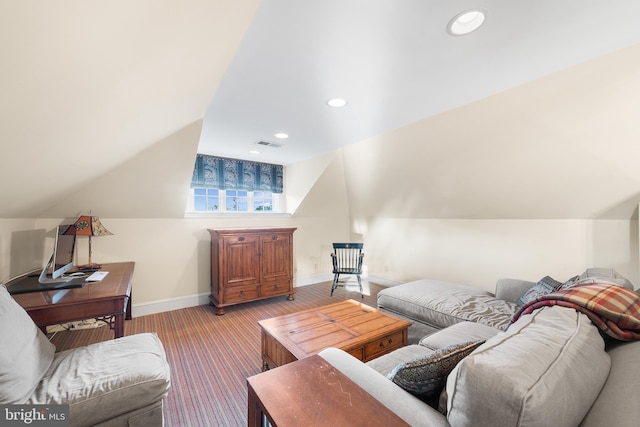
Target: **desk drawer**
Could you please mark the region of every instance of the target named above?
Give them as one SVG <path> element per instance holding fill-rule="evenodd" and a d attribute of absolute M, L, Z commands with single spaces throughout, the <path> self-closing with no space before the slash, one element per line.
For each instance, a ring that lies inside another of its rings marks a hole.
<path fill-rule="evenodd" d="M 371 343 L 365 345 L 365 361 L 368 361 L 399 348 L 405 345 L 403 330 L 395 333 L 385 336 Z"/>

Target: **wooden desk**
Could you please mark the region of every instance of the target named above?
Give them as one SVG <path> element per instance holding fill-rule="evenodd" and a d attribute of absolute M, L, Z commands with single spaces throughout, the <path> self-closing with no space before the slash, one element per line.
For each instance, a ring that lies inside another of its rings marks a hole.
<path fill-rule="evenodd" d="M 264 426 L 265 417 L 274 427 L 327 426 L 335 427 L 348 426 L 409 426 L 404 421 L 317 354 L 309 357 L 248 378 L 248 427 Z"/>
<path fill-rule="evenodd" d="M 263 370 L 283 365 L 315 354 L 328 347 L 336 347 L 346 351 L 364 363 L 408 344 L 408 328 L 411 323 L 385 313 L 367 305 L 353 300 L 348 300 L 336 303 L 259 321 L 261 327 Z"/>
<path fill-rule="evenodd" d="M 110 272 L 102 281 L 88 283 L 81 288 L 77 288 L 16 294 L 12 296 L 27 312 L 34 321 L 41 329 L 45 329 L 47 325 L 59 324 L 93 318 L 107 323 L 114 332 L 115 338 L 124 337 L 124 319 L 131 319 L 131 285 L 135 262 L 103 264 L 102 270 Z M 27 276 L 22 276 L 6 283 L 7 288 L 14 284 L 27 279 Z"/>

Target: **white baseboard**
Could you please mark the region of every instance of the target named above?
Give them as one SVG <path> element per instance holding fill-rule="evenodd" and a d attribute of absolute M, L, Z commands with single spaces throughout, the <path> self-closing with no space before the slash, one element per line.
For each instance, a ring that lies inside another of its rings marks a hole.
<path fill-rule="evenodd" d="M 136 317 L 164 312 L 201 305 L 205 305 L 209 304 L 209 293 L 199 294 L 169 299 L 160 300 L 136 304 L 132 304 L 132 316 Z M 333 280 L 333 274 L 324 274 L 322 275 L 312 276 L 294 279 L 294 287 L 299 287 Z M 403 283 L 378 277 L 371 276 L 363 279 L 388 287 L 397 285 Z"/>
<path fill-rule="evenodd" d="M 323 274 L 321 275 L 302 277 L 303 278 L 298 277 L 294 278 L 294 287 L 299 287 L 319 283 L 325 282 L 333 280 L 333 274 Z"/>
<path fill-rule="evenodd" d="M 207 305 L 209 302 L 209 293 L 204 294 L 199 294 L 182 297 L 167 299 L 136 304 L 132 304 L 132 317 L 135 317 L 164 312 L 201 305 Z"/>

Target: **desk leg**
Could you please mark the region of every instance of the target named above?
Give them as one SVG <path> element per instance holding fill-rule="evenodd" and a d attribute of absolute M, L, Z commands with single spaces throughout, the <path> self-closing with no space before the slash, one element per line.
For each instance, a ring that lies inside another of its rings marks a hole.
<path fill-rule="evenodd" d="M 115 338 L 119 338 L 124 336 L 124 315 L 122 314 L 117 314 L 115 315 L 114 316 L 114 324 L 113 326 Z"/>
<path fill-rule="evenodd" d="M 126 310 L 126 315 L 125 319 L 127 320 L 131 320 L 132 318 L 132 309 L 131 307 L 132 303 L 132 299 L 131 295 L 127 298 L 126 305 L 127 303 Z"/>

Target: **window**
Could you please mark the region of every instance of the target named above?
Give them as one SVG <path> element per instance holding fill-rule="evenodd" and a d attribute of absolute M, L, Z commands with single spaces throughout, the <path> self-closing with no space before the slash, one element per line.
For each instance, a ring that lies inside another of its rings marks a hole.
<path fill-rule="evenodd" d="M 253 192 L 234 190 L 224 190 L 201 188 L 192 188 L 187 211 L 200 213 L 209 212 L 223 213 L 232 212 L 280 212 L 280 194 L 259 191 Z"/>
<path fill-rule="evenodd" d="M 219 195 L 219 189 L 198 188 L 194 188 L 192 193 L 193 201 L 193 211 L 219 211 L 220 206 Z"/>
<path fill-rule="evenodd" d="M 253 209 L 255 211 L 273 211 L 273 193 L 263 192 L 254 192 L 254 196 Z"/>
<path fill-rule="evenodd" d="M 226 199 L 226 211 L 247 211 L 248 207 L 247 203 L 248 199 L 248 191 L 227 190 L 225 195 Z"/>
<path fill-rule="evenodd" d="M 222 213 L 231 212 L 280 212 L 280 202 L 283 191 L 283 180 L 284 166 L 233 159 L 223 158 L 198 154 L 196 158 L 191 186 L 191 191 L 187 212 L 218 212 Z"/>

